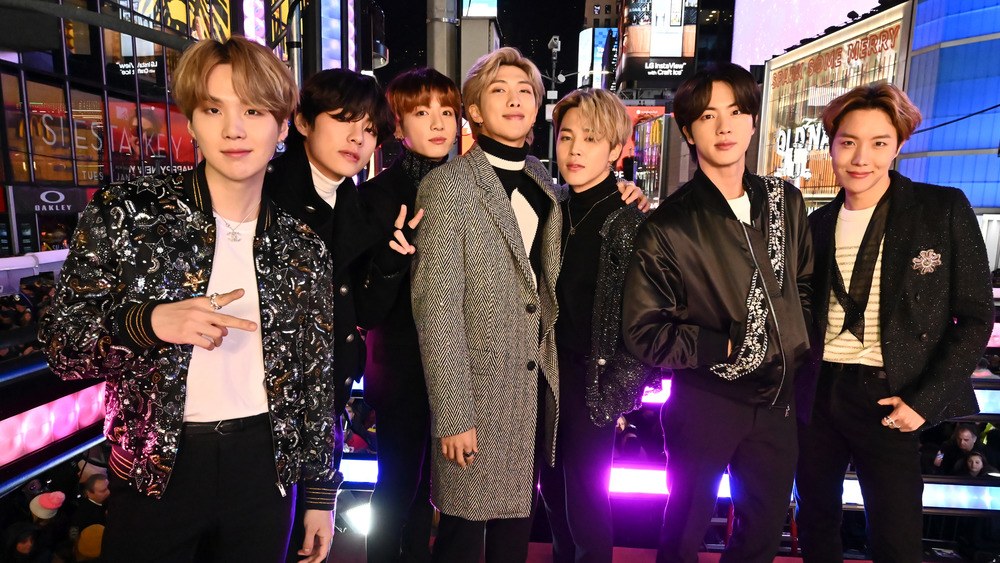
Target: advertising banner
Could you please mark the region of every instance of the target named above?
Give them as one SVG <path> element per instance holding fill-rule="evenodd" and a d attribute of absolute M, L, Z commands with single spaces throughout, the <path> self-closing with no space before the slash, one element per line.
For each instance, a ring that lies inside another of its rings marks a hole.
<path fill-rule="evenodd" d="M 631 0 L 626 3 L 625 24 L 620 48 L 621 54 L 617 69 L 617 82 L 639 81 L 642 86 L 675 87 L 694 71 L 698 6 L 698 0 Z"/>
<path fill-rule="evenodd" d="M 839 189 L 835 180 L 829 155 L 829 140 L 820 121 L 821 112 L 829 101 L 857 86 L 884 81 L 901 84 L 907 50 L 909 25 L 904 19 L 906 5 L 904 4 L 850 26 L 768 62 L 766 66 L 763 107 L 760 123 L 762 128 L 758 169 L 763 173 L 783 178 L 800 188 L 807 199 L 815 199 L 809 205 L 817 205 L 832 199 Z"/>

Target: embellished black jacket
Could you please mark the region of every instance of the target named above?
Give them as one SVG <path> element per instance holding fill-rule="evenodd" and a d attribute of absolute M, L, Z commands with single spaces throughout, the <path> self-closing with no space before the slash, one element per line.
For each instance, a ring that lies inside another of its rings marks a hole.
<path fill-rule="evenodd" d="M 183 423 L 187 371 L 193 346 L 164 343 L 153 332 L 150 320 L 155 305 L 203 296 L 211 273 L 217 233 L 203 167 L 180 175 L 141 178 L 101 189 L 85 209 L 63 267 L 52 307 L 40 321 L 40 333 L 52 371 L 64 379 L 107 378 L 105 435 L 113 447 L 111 469 L 142 493 L 159 498 L 165 491 L 177 454 Z M 299 494 L 307 508 L 331 510 L 339 475 L 334 466 L 334 419 L 333 415 L 331 266 L 325 247 L 312 230 L 262 198 L 253 247 L 258 286 L 266 389 L 274 443 L 275 483 L 283 495 L 292 484 L 300 483 Z"/>

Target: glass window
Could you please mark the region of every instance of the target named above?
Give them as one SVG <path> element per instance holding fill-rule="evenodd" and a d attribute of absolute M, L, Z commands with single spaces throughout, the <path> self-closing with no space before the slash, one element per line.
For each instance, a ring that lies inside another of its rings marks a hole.
<path fill-rule="evenodd" d="M 598 15 L 602 12 L 599 11 L 601 10 L 600 6 L 595 4 L 593 7 L 594 13 L 594 15 Z"/>
<path fill-rule="evenodd" d="M 73 183 L 72 131 L 70 127 L 64 89 L 58 87 L 28 80 L 26 86 L 28 102 L 31 145 L 36 183 Z"/>
<path fill-rule="evenodd" d="M 138 111 L 135 101 L 130 101 L 108 96 L 108 133 L 110 146 L 111 160 L 112 181 L 121 181 L 140 176 L 142 163 L 138 129 Z"/>
<path fill-rule="evenodd" d="M 604 25 L 603 27 L 607 28 L 611 27 L 611 19 L 609 18 L 604 18 Z"/>
<path fill-rule="evenodd" d="M 605 6 L 604 13 L 607 14 L 611 14 L 611 6 L 610 4 L 606 4 Z"/>
<path fill-rule="evenodd" d="M 171 105 L 169 109 L 170 129 L 170 148 L 173 161 L 172 172 L 193 169 L 197 162 L 194 140 L 187 129 L 188 120 L 177 106 Z"/>
<path fill-rule="evenodd" d="M 139 117 L 135 124 L 139 136 L 132 141 L 140 146 L 143 156 L 145 167 L 142 174 L 157 174 L 166 170 L 169 165 L 170 141 L 168 134 L 166 105 L 162 103 L 141 103 L 139 111 Z M 130 131 L 134 130 L 130 127 Z"/>
<path fill-rule="evenodd" d="M 100 59 L 100 33 L 97 27 L 90 26 L 78 21 L 64 18 L 68 72 L 72 76 L 85 77 L 99 83 L 103 82 L 102 65 Z M 70 5 L 82 9 L 87 9 L 87 0 L 63 0 L 63 5 Z"/>
<path fill-rule="evenodd" d="M 6 181 L 11 182 L 30 182 L 29 161 L 27 147 L 26 133 L 20 87 L 20 82 L 17 76 L 5 73 L 0 75 L 0 89 L 2 89 L 9 154 L 11 165 Z"/>
<path fill-rule="evenodd" d="M 76 161 L 78 184 L 82 186 L 100 186 L 104 184 L 105 176 L 109 161 L 103 103 L 101 96 L 73 89 L 71 93 L 71 102 L 74 145 L 77 157 Z"/>
<path fill-rule="evenodd" d="M 135 91 L 135 75 L 136 69 L 135 50 L 132 36 L 122 34 L 116 31 L 104 29 L 103 34 L 104 45 L 106 80 L 108 85 L 130 91 Z M 103 14 L 122 18 L 127 21 L 131 21 L 131 12 L 119 6 L 107 4 L 103 6 Z"/>

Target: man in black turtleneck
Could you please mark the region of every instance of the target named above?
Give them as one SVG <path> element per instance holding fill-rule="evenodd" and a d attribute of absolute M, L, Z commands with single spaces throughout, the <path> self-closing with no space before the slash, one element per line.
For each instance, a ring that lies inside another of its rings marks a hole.
<path fill-rule="evenodd" d="M 550 176 L 536 159 L 527 155 L 526 141 L 539 108 L 543 86 L 537 68 L 514 48 L 503 48 L 481 58 L 472 68 L 463 87 L 466 111 L 478 143 L 469 152 L 430 172 L 420 186 L 416 204 L 426 212 L 417 234 L 412 286 L 412 303 L 431 408 L 432 500 L 442 514 L 433 552 L 435 561 L 479 562 L 485 538 L 486 562 L 507 563 L 526 560 L 538 463 L 554 463 L 558 394 L 558 371 L 554 334 L 556 313 L 555 286 L 559 268 L 561 218 Z"/>

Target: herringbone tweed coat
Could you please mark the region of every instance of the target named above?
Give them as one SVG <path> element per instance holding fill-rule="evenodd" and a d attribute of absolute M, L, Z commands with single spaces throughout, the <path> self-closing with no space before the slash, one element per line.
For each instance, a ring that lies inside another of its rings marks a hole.
<path fill-rule="evenodd" d="M 537 274 L 538 290 L 509 198 L 481 148 L 476 144 L 469 152 L 432 171 L 420 184 L 415 206 L 426 214 L 418 229 L 412 284 L 412 304 L 432 413 L 432 501 L 443 513 L 475 521 L 529 517 L 535 492 L 534 469 L 539 367 L 549 386 L 545 393 L 544 440 L 546 462 L 554 464 L 556 426 L 558 418 L 558 365 L 553 331 L 557 313 L 555 286 L 560 264 L 561 216 L 555 188 L 539 161 L 529 156 L 525 170 L 552 200 L 548 217 L 540 218 L 542 269 Z M 478 454 L 473 463 L 464 469 L 443 457 L 439 439 L 476 427 Z"/>

